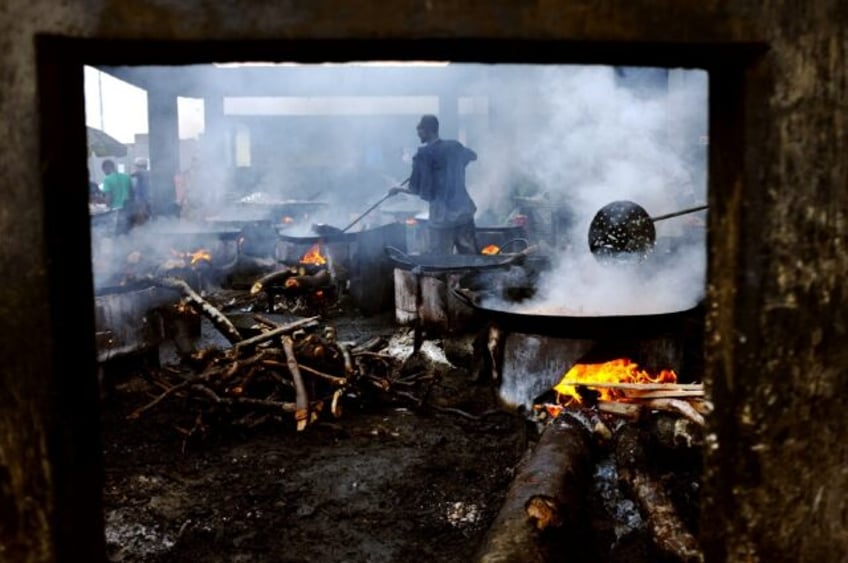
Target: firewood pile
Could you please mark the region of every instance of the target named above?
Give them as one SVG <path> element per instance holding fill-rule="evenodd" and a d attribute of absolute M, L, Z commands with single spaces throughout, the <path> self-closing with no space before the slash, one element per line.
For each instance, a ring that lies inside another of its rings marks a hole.
<path fill-rule="evenodd" d="M 184 354 L 180 366 L 162 368 L 152 377 L 160 392 L 130 414 L 129 418 L 136 419 L 169 400 L 181 400 L 198 413 L 194 429 L 182 431 L 187 434 L 203 431 L 212 421 L 252 428 L 269 421 L 293 421 L 297 430 L 302 431 L 316 421 L 341 417 L 345 399 L 379 396 L 420 406 L 424 399 L 414 394 L 433 385 L 433 374 L 420 370 L 410 373 L 404 360 L 381 351 L 386 344 L 383 338 L 375 337 L 360 343 L 340 341 L 333 326 L 321 320 L 320 316 L 303 317 L 286 323 L 275 321 L 262 314 L 252 314 L 256 335 L 245 337 L 228 316 L 183 280 L 176 278 L 155 278 L 155 284 L 182 292 L 182 301 L 176 306 L 188 314 L 203 315 L 228 342 L 229 346 L 211 346 Z"/>

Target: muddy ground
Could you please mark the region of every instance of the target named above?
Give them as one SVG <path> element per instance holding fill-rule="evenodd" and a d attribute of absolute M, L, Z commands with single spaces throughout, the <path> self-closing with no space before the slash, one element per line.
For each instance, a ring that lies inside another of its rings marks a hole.
<path fill-rule="evenodd" d="M 104 501 L 108 552 L 112 562 L 393 562 L 413 560 L 448 563 L 470 561 L 498 511 L 514 473 L 515 466 L 536 437 L 536 428 L 520 415 L 497 411 L 493 392 L 486 384 L 473 382 L 463 356 L 437 357 L 442 341 L 429 341 L 440 375 L 423 406 L 386 396 L 348 397 L 341 418 L 314 424 L 296 433 L 293 422 L 271 423 L 247 430 L 212 424 L 188 437 L 183 432 L 193 427 L 196 414 L 183 400 L 168 400 L 133 421 L 126 416 L 161 391 L 155 385 L 155 367 L 127 361 L 110 367 L 108 391 L 102 406 L 105 473 Z M 374 335 L 390 336 L 399 330 L 389 317 L 364 320 L 340 317 L 331 320 L 342 339 L 361 342 Z M 163 346 L 162 365 L 174 360 Z"/>

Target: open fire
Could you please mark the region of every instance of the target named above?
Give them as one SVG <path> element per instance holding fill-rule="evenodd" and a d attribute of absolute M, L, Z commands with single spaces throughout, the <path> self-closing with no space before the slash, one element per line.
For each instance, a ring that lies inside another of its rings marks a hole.
<path fill-rule="evenodd" d="M 320 250 L 320 246 L 317 242 L 306 252 L 300 260 L 300 264 L 326 265 L 327 259 L 321 254 Z"/>
<path fill-rule="evenodd" d="M 192 252 L 183 252 L 171 249 L 172 255 L 176 258 L 185 261 L 187 265 L 194 266 L 201 262 L 211 263 L 212 259 L 212 255 L 210 251 L 204 248 L 201 248 Z"/>
<path fill-rule="evenodd" d="M 599 393 L 599 400 L 611 401 L 616 400 L 622 400 L 626 402 L 627 396 L 621 388 L 603 386 L 598 384 L 642 384 L 677 383 L 677 374 L 672 370 L 662 370 L 655 376 L 651 376 L 647 371 L 640 369 L 639 365 L 627 358 L 622 358 L 598 364 L 577 364 L 567 371 L 562 380 L 554 386 L 559 402 L 566 406 L 584 403 L 583 396 L 578 391 L 578 385 L 582 385 Z"/>
<path fill-rule="evenodd" d="M 481 250 L 481 254 L 486 255 L 495 255 L 500 253 L 500 247 L 493 244 L 491 244 L 486 246 Z"/>

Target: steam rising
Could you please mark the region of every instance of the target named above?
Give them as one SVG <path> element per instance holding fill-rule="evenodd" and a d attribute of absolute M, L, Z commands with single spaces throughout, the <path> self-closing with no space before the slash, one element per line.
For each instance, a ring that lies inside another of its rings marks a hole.
<path fill-rule="evenodd" d="M 478 206 L 477 225 L 506 226 L 517 214 L 531 210 L 541 220 L 564 216 L 554 234 L 545 224 L 537 231 L 542 253 L 551 258 L 554 267 L 539 280 L 535 300 L 520 304 L 528 310 L 556 310 L 585 315 L 654 312 L 691 307 L 702 297 L 705 284 L 705 229 L 691 227 L 704 213 L 657 222 L 657 251 L 644 264 L 615 267 L 598 263 L 588 251 L 587 232 L 594 213 L 611 201 L 625 199 L 636 202 L 654 216 L 706 203 L 707 74 L 702 71 L 632 69 L 592 66 L 489 65 L 454 64 L 391 67 L 302 65 L 271 66 L 252 69 L 249 91 L 224 99 L 223 123 L 207 124 L 195 150 L 182 154 L 180 168 L 193 178 L 190 196 L 194 201 L 180 220 L 158 221 L 107 244 L 107 253 L 114 274 L 127 267 L 122 256 L 144 249 L 161 256 L 171 251 L 160 230 L 215 228 L 215 220 L 270 219 L 276 229 L 283 218 L 268 212 L 277 204 L 290 203 L 301 213 L 280 232 L 292 236 L 310 236 L 313 222 L 344 227 L 410 174 L 411 158 L 418 146 L 415 124 L 422 113 L 438 113 L 442 122 L 442 138 L 458 138 L 478 153 L 478 160 L 468 167 L 468 187 Z M 193 98 L 228 90 L 231 68 L 211 67 L 150 67 L 158 83 L 181 84 Z M 426 215 L 426 205 L 413 196 L 396 196 L 371 213 L 352 230 L 368 229 L 407 216 Z M 438 98 L 440 91 L 459 95 L 456 112 L 444 111 L 452 103 Z M 101 263 L 95 265 L 96 280 L 108 278 Z M 264 96 L 260 107 L 245 96 Z"/>

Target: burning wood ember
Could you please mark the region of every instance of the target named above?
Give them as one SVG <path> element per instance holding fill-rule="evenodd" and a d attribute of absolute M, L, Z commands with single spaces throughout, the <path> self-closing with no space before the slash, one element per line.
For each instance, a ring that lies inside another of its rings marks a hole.
<path fill-rule="evenodd" d="M 629 359 L 623 358 L 600 364 L 578 364 L 571 368 L 554 388 L 558 398 L 558 404 L 544 406 L 548 413 L 554 416 L 569 406 L 583 404 L 587 401 L 597 406 L 599 411 L 621 416 L 633 420 L 637 419 L 648 411 L 662 411 L 675 412 L 702 426 L 705 422 L 704 415 L 712 411 L 712 405 L 704 399 L 703 384 L 677 384 L 677 374 L 671 370 L 663 370 L 653 377 Z"/>
<path fill-rule="evenodd" d="M 635 553 L 638 560 L 698 562 L 704 558 L 697 540 L 698 492 L 702 462 L 700 448 L 704 441 L 704 416 L 713 408 L 704 398 L 703 385 L 678 383 L 676 373 L 667 369 L 651 375 L 625 357 L 611 362 L 574 365 L 552 389 L 557 401 L 534 405 L 535 419 L 540 423 L 541 435 L 528 460 L 521 465 L 501 510 L 476 561 L 562 560 L 562 553 L 585 549 L 575 560 L 630 560 Z M 573 534 L 581 534 L 575 543 Z"/>
<path fill-rule="evenodd" d="M 293 264 L 260 276 L 250 288 L 250 295 L 265 294 L 267 301 L 267 311 L 283 310 L 298 314 L 314 314 L 327 315 L 331 306 L 336 305 L 346 278 L 344 270 L 322 253 L 320 244 L 314 244 L 300 259 L 298 264 Z"/>

